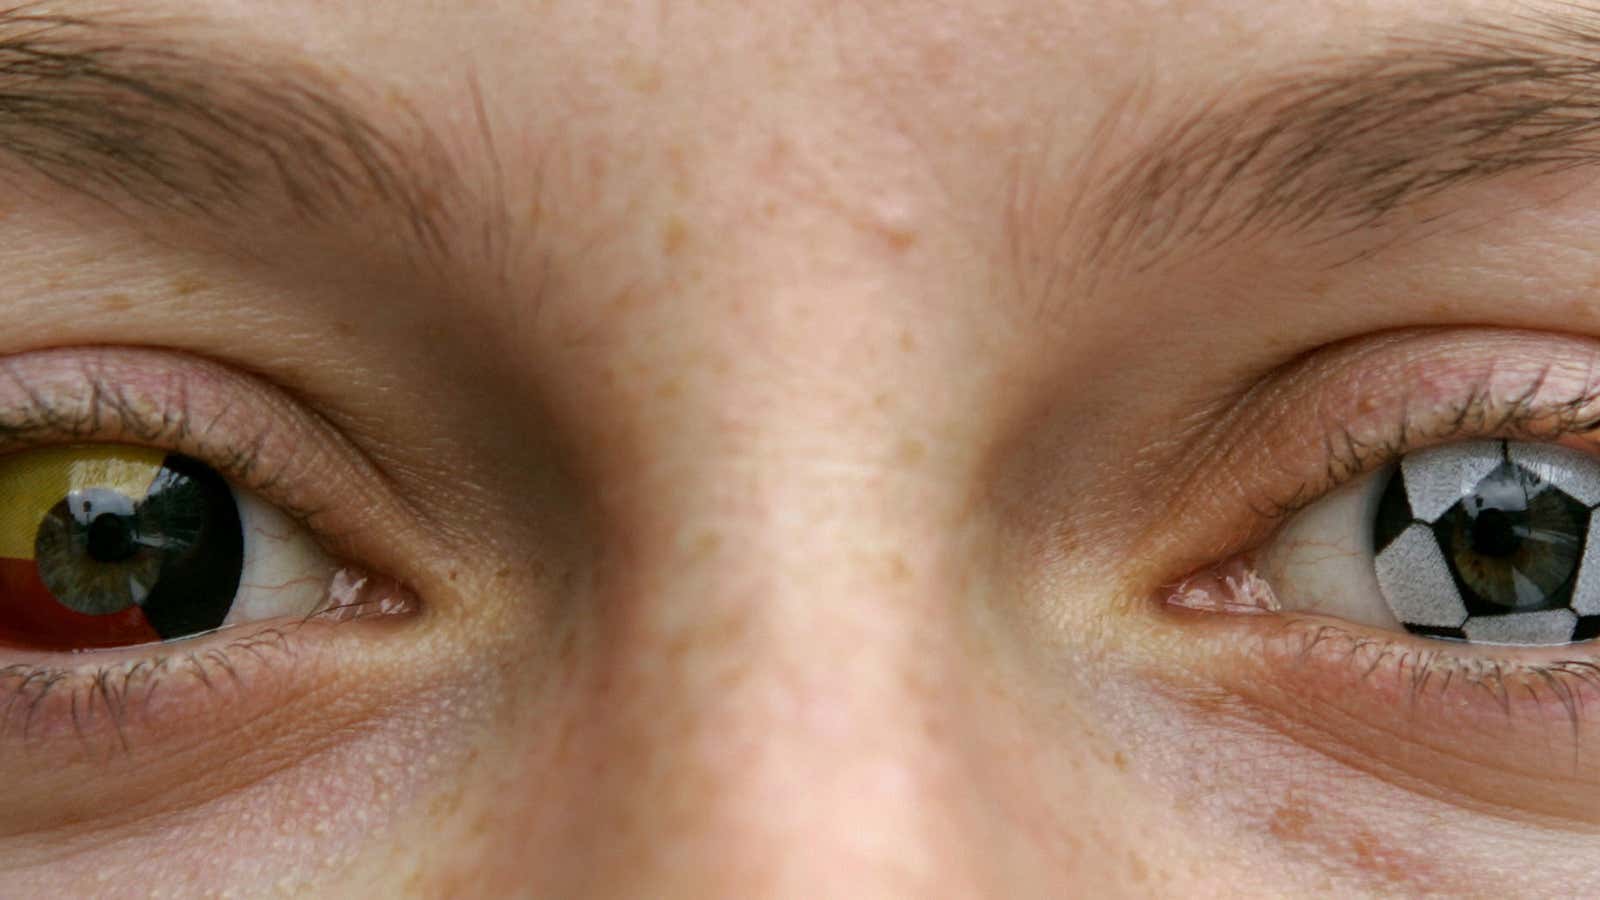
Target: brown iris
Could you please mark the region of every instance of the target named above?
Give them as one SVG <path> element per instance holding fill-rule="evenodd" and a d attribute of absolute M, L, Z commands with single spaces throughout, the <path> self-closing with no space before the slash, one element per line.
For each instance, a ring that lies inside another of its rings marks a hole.
<path fill-rule="evenodd" d="M 1589 511 L 1586 507 L 1527 468 L 1508 461 L 1493 470 L 1434 524 L 1434 531 L 1470 612 L 1475 614 L 1559 608 L 1568 604 L 1577 572 Z"/>

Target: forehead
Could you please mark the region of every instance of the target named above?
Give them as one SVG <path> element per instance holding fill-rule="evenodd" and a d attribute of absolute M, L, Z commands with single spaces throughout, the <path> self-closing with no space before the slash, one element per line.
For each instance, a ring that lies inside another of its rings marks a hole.
<path fill-rule="evenodd" d="M 216 3 L 141 14 L 137 37 L 158 48 L 171 39 L 190 63 L 183 77 L 214 95 L 265 90 L 303 69 L 323 80 L 295 82 L 269 114 L 296 116 L 294 91 L 335 96 L 395 138 L 390 159 L 400 169 L 430 158 L 452 171 L 431 181 L 404 171 L 377 189 L 405 193 L 411 213 L 446 207 L 459 212 L 448 239 L 488 233 L 505 253 L 540 237 L 539 260 L 581 260 L 589 270 L 649 281 L 686 271 L 684 257 L 706 265 L 739 266 L 763 287 L 819 279 L 818 256 L 833 260 L 844 278 L 851 263 L 922 250 L 921 265 L 903 268 L 944 280 L 949 260 L 1015 269 L 1046 268 L 1069 246 L 1121 229 L 1133 235 L 1197 209 L 1225 208 L 1210 195 L 1220 181 L 1284 182 L 1284 171 L 1317 203 L 1346 190 L 1367 170 L 1395 172 L 1396 188 L 1435 180 L 1438 168 L 1390 109 L 1371 111 L 1373 90 L 1337 84 L 1296 96 L 1296 66 L 1388 50 L 1385 66 L 1405 61 L 1391 38 L 1498 12 L 1491 4 L 1303 4 L 1042 2 L 832 4 L 801 0 L 752 6 L 727 2 L 631 4 Z M 1565 95 L 1572 86 L 1538 68 L 1510 72 L 1506 102 Z M 1082 209 L 1120 191 L 1134 199 L 1109 226 Z M 1456 65 L 1440 92 L 1410 99 L 1411 115 L 1449 97 L 1471 66 Z M 1258 119 L 1236 118 L 1266 84 L 1280 92 Z M 326 135 L 352 123 L 337 106 L 312 124 Z M 1144 181 L 1113 178 L 1141 151 L 1150 172 Z M 1279 125 L 1303 99 L 1315 115 Z M 1346 99 L 1360 99 L 1365 119 L 1346 116 Z M 209 73 L 206 55 L 219 52 L 230 62 Z M 295 169 L 270 153 L 256 167 Z M 1317 132 L 1319 115 L 1344 131 Z M 369 159 L 341 160 L 358 175 Z M 1383 183 L 1375 202 L 1393 204 Z M 144 138 L 160 151 L 175 141 Z"/>

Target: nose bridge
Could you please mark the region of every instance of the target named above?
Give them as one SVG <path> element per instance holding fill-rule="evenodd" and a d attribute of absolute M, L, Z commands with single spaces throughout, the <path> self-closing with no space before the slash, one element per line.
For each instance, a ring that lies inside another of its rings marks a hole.
<path fill-rule="evenodd" d="M 963 706 L 964 660 L 949 619 L 955 600 L 943 579 L 915 571 L 875 503 L 799 502 L 788 494 L 807 491 L 806 478 L 792 473 L 746 500 L 744 513 L 718 523 L 711 517 L 662 546 L 645 542 L 602 590 L 601 693 L 593 699 L 613 713 L 599 718 L 599 742 L 628 758 L 616 760 L 604 808 L 629 810 L 642 840 L 677 842 L 688 856 L 723 860 L 738 882 L 816 891 L 832 877 L 905 879 L 933 871 L 934 854 L 955 844 L 933 807 L 963 796 L 962 753 L 944 740 L 953 711 Z M 847 894 L 868 886 L 860 882 L 832 885 Z M 702 841 L 717 845 L 709 854 L 690 851 Z M 811 492 L 832 492 L 836 485 L 815 485 Z"/>
<path fill-rule="evenodd" d="M 974 329 L 919 327 L 954 307 L 940 290 L 914 286 L 916 267 L 899 246 L 845 218 L 790 204 L 784 218 L 758 230 L 730 228 L 717 247 L 690 242 L 673 271 L 693 274 L 662 279 L 604 331 L 582 330 L 581 353 L 628 359 L 577 391 L 614 416 L 607 432 L 582 408 L 566 416 L 591 452 L 582 465 L 597 488 L 602 551 L 587 609 L 594 639 L 565 752 L 586 779 L 575 791 L 572 839 L 588 855 L 628 862 L 606 867 L 594 894 L 717 895 L 717 886 L 739 885 L 743 896 L 973 895 L 984 836 L 983 757 L 974 741 L 995 713 L 976 700 L 983 662 L 970 637 L 978 609 L 969 587 L 983 560 L 971 522 L 980 450 L 976 373 L 932 394 L 922 389 L 936 371 L 973 357 Z M 753 205 L 728 199 L 729 222 L 748 223 Z"/>

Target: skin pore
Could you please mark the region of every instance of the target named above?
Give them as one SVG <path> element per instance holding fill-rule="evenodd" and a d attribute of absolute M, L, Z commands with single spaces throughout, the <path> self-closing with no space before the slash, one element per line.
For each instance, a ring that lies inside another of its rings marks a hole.
<path fill-rule="evenodd" d="M 61 0 L 0 12 L 0 451 L 66 441 L 141 443 L 200 459 L 288 513 L 332 555 L 414 594 L 406 615 L 240 626 L 182 644 L 83 658 L 0 646 L 0 892 L 28 896 L 1205 896 L 1416 893 L 1593 894 L 1600 773 L 1581 664 L 1600 650 L 1475 648 L 1285 614 L 1232 616 L 1163 608 L 1163 589 L 1269 542 L 1289 514 L 1415 446 L 1462 438 L 1551 439 L 1593 452 L 1600 365 L 1594 115 L 1600 104 L 1600 11 L 1534 2 L 993 0 L 935 3 L 205 0 L 118 5 Z"/>

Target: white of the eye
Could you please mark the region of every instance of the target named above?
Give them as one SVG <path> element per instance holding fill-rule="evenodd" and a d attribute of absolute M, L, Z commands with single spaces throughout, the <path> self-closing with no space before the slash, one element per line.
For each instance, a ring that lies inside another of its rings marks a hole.
<path fill-rule="evenodd" d="M 329 583 L 339 567 L 316 543 L 306 529 L 295 522 L 275 506 L 246 491 L 235 489 L 234 496 L 239 509 L 244 537 L 244 558 L 239 590 L 224 625 L 230 625 L 311 615 L 325 602 Z"/>
<path fill-rule="evenodd" d="M 1381 595 L 1372 559 L 1372 523 L 1383 485 L 1391 471 L 1385 470 L 1341 487 L 1294 515 L 1256 562 L 1258 570 L 1269 583 L 1282 609 L 1322 614 L 1382 629 L 1404 630 Z"/>
<path fill-rule="evenodd" d="M 1505 460 L 1502 442 L 1476 441 L 1439 446 L 1406 455 L 1401 463 L 1408 499 L 1415 519 L 1433 522 L 1476 486 Z"/>

